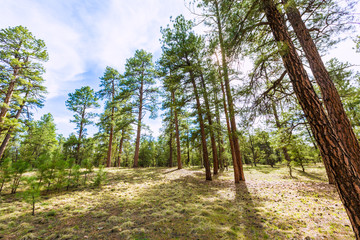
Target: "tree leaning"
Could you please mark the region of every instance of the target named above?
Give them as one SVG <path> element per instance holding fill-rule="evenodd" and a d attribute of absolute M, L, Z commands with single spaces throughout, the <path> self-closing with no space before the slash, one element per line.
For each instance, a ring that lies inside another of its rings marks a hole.
<path fill-rule="evenodd" d="M 263 8 L 273 34 L 275 40 L 280 45 L 279 52 L 282 58 L 285 67 L 287 71 L 300 104 L 311 127 L 312 131 L 324 160 L 329 167 L 335 179 L 335 183 L 341 199 L 347 212 L 357 239 L 360 239 L 360 220 L 358 216 L 360 209 L 360 181 L 359 176 L 355 167 L 356 163 L 352 162 L 351 155 L 345 151 L 336 134 L 336 130 L 332 126 L 318 98 L 297 53 L 294 45 L 291 40 L 282 16 L 274 4 L 273 0 L 262 0 Z"/>

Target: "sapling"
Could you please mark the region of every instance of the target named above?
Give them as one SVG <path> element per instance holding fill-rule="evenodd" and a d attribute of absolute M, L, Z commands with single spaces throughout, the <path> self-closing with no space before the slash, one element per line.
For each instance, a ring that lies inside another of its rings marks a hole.
<path fill-rule="evenodd" d="M 25 177 L 24 179 L 26 182 L 27 188 L 22 194 L 24 201 L 32 205 L 32 214 L 34 217 L 35 213 L 35 206 L 36 202 L 38 202 L 40 198 L 40 187 L 39 182 L 35 176 L 31 176 L 29 177 Z"/>
<path fill-rule="evenodd" d="M 93 182 L 94 186 L 100 186 L 102 184 L 106 177 L 106 172 L 104 171 L 104 167 L 105 166 L 101 165 L 100 164 L 99 169 L 96 174 L 96 176 Z"/>
<path fill-rule="evenodd" d="M 77 187 L 79 184 L 79 182 L 81 174 L 80 168 L 82 168 L 77 164 L 75 164 L 72 168 L 73 182 L 75 187 Z"/>
<path fill-rule="evenodd" d="M 93 165 L 89 159 L 84 159 L 86 160 L 83 160 L 82 164 L 85 169 L 86 169 L 84 173 L 85 173 L 84 176 L 84 185 L 86 185 L 87 177 L 87 175 L 91 173 L 93 170 Z"/>

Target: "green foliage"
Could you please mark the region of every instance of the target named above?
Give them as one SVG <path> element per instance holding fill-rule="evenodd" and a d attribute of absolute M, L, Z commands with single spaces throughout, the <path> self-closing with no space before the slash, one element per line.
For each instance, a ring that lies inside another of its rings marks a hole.
<path fill-rule="evenodd" d="M 141 146 L 139 152 L 139 166 L 144 167 L 156 166 L 155 157 L 156 151 L 157 151 L 154 139 L 152 136 L 143 136 L 141 140 Z"/>
<path fill-rule="evenodd" d="M 92 120 L 96 115 L 96 114 L 87 111 L 91 108 L 98 107 L 97 99 L 95 96 L 95 91 L 88 86 L 85 86 L 79 89 L 76 89 L 74 93 L 69 93 L 69 98 L 66 102 L 66 106 L 71 112 L 72 110 L 75 114 L 73 115 L 74 119 L 70 121 L 75 123 L 80 135 L 81 130 L 85 132 L 81 132 L 81 134 L 85 134 L 86 130 L 82 128 L 86 126 L 93 123 Z"/>
<path fill-rule="evenodd" d="M 99 104 L 97 103 L 98 99 L 96 98 L 94 90 L 87 86 L 85 86 L 79 89 L 76 89 L 74 93 L 69 93 L 69 98 L 66 102 L 66 106 L 71 112 L 72 110 L 75 114 L 73 115 L 74 119 L 70 121 L 75 123 L 78 131 L 77 148 L 75 157 L 78 164 L 81 164 L 82 157 L 80 151 L 81 146 L 83 137 L 86 136 L 86 125 L 93 124 L 92 119 L 97 115 L 89 111 L 89 109 L 99 107 Z"/>
<path fill-rule="evenodd" d="M 18 159 L 18 160 L 12 163 L 11 172 L 12 180 L 11 189 L 12 187 L 11 193 L 14 194 L 15 194 L 19 185 L 23 174 L 30 168 L 30 164 L 22 159 Z"/>
<path fill-rule="evenodd" d="M 20 154 L 22 158 L 29 162 L 34 166 L 41 165 L 41 163 L 37 163 L 37 161 L 43 161 L 43 159 L 39 159 L 39 157 L 45 154 L 46 155 L 50 153 L 55 150 L 56 144 L 58 143 L 56 137 L 56 128 L 53 116 L 49 113 L 42 116 L 40 120 L 36 121 L 29 122 L 29 128 L 27 132 L 22 139 L 24 139 L 21 145 Z"/>
<path fill-rule="evenodd" d="M 12 170 L 11 167 L 11 159 L 9 158 L 7 158 L 3 160 L 0 165 L 0 194 L 3 189 L 4 186 L 9 180 L 10 182 Z"/>
<path fill-rule="evenodd" d="M 357 53 L 358 52 L 359 54 L 360 50 L 360 36 L 357 36 L 354 41 L 356 45 L 355 48 Z"/>
<path fill-rule="evenodd" d="M 84 159 L 82 162 L 82 166 L 85 168 L 84 177 L 84 185 L 86 185 L 88 173 L 89 174 L 93 172 L 93 167 L 94 167 L 92 162 L 88 159 Z"/>
<path fill-rule="evenodd" d="M 360 115 L 358 114 L 360 110 L 360 73 L 352 71 L 350 63 L 342 63 L 337 58 L 333 58 L 326 64 L 331 78 L 335 85 L 341 98 L 344 108 L 358 137 L 360 137 Z"/>
<path fill-rule="evenodd" d="M 102 165 L 100 165 L 95 177 L 93 180 L 93 184 L 96 188 L 97 187 L 101 186 L 104 182 L 106 178 L 106 172 L 104 170 L 104 166 Z"/>
<path fill-rule="evenodd" d="M 71 170 L 72 174 L 73 185 L 75 186 L 75 187 L 79 185 L 80 178 L 81 174 L 81 167 L 79 165 L 75 164 L 72 168 Z"/>
<path fill-rule="evenodd" d="M 157 104 L 158 88 L 154 86 L 156 82 L 155 79 L 156 75 L 152 58 L 153 58 L 152 54 L 147 52 L 144 50 L 136 50 L 134 57 L 130 58 L 126 60 L 125 69 L 125 79 L 122 84 L 123 90 L 128 96 L 132 96 L 132 103 L 135 108 L 139 108 L 140 107 L 139 103 L 142 102 L 142 107 L 150 112 L 150 117 L 154 119 L 157 115 Z"/>
<path fill-rule="evenodd" d="M 25 177 L 24 179 L 26 183 L 27 188 L 24 192 L 23 190 L 22 194 L 21 194 L 25 202 L 31 204 L 32 208 L 32 215 L 35 215 L 35 206 L 36 202 L 38 202 L 40 198 L 40 185 L 35 176 Z"/>
<path fill-rule="evenodd" d="M 43 75 L 45 70 L 41 62 L 47 61 L 48 57 L 44 41 L 35 38 L 27 28 L 22 26 L 17 26 L 0 30 L 0 120 L 0 138 L 2 142 L 0 150 L 0 158 L 4 153 L 9 141 L 11 135 L 24 128 L 21 114 L 24 110 L 43 106 L 44 96 L 45 91 Z M 27 116 L 32 116 L 29 110 Z"/>

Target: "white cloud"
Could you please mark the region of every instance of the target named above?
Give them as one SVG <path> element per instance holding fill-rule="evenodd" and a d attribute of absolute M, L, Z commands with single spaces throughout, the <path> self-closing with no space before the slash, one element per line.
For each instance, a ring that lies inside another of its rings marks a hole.
<path fill-rule="evenodd" d="M 154 53 L 160 50 L 160 27 L 168 25 L 170 16 L 176 16 L 182 13 L 190 15 L 184 6 L 184 0 L 170 0 L 166 1 L 158 0 L 135 0 L 131 1 L 119 0 L 104 0 L 78 1 L 74 0 L 60 1 L 38 0 L 2 0 L 2 20 L 0 24 L 0 28 L 19 25 L 26 26 L 36 37 L 44 40 L 47 46 L 50 60 L 44 64 L 47 71 L 45 75 L 46 84 L 48 91 L 46 107 L 35 112 L 35 119 L 39 119 L 41 115 L 50 111 L 54 116 L 59 132 L 67 136 L 75 128 L 69 121 L 73 114 L 66 110 L 64 100 L 69 92 L 73 92 L 78 87 L 86 84 L 95 87 L 99 84 L 96 81 L 103 70 L 108 65 L 116 68 L 123 72 L 126 59 L 132 57 L 136 49 L 142 49 Z M 160 120 L 148 122 L 156 137 L 159 133 Z M 93 76 L 87 76 L 90 72 Z"/>

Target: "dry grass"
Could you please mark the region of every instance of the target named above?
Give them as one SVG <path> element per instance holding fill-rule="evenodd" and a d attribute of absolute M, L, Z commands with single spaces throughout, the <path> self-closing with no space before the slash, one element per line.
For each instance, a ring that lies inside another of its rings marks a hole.
<path fill-rule="evenodd" d="M 31 216 L 30 206 L 22 202 L 15 196 L 7 194 L 0 197 L 0 238 L 7 239 L 252 239 L 354 239 L 350 224 L 335 188 L 327 184 L 324 169 L 316 166 L 307 169 L 308 173 L 295 172 L 295 179 L 289 179 L 285 168 L 255 167 L 245 167 L 246 183 L 234 185 L 232 171 L 221 173 L 211 182 L 205 181 L 203 171 L 199 169 L 187 169 L 179 170 L 164 168 L 134 169 L 108 169 L 108 182 L 101 188 L 84 188 L 62 193 L 53 193 L 43 196 L 41 202 L 37 205 L 36 216 Z"/>

